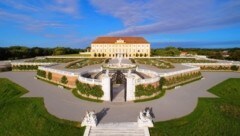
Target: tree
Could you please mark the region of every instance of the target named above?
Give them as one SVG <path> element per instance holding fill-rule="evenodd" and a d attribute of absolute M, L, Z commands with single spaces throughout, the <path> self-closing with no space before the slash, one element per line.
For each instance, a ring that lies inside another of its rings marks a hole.
<path fill-rule="evenodd" d="M 62 47 L 58 47 L 54 49 L 53 54 L 54 55 L 62 55 L 66 54 L 66 49 Z"/>
<path fill-rule="evenodd" d="M 52 73 L 50 72 L 48 72 L 48 79 L 51 80 L 52 78 Z"/>
<path fill-rule="evenodd" d="M 68 83 L 68 80 L 66 76 L 62 76 L 61 81 L 61 83 L 66 84 Z"/>

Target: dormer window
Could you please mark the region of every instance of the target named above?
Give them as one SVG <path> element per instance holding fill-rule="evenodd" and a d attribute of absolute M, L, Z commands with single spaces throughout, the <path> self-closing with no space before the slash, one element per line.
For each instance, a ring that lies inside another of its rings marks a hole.
<path fill-rule="evenodd" d="M 126 42 L 122 39 L 119 39 L 115 42 L 118 43 L 124 43 Z"/>

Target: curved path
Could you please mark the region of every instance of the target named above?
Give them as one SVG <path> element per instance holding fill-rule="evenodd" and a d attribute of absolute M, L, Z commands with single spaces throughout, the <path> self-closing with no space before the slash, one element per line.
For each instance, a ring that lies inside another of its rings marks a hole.
<path fill-rule="evenodd" d="M 139 111 L 147 107 L 152 107 L 154 115 L 155 116 L 154 121 L 161 121 L 168 120 L 181 117 L 186 115 L 192 112 L 195 108 L 197 104 L 199 97 L 217 97 L 212 94 L 207 92 L 208 89 L 217 84 L 228 78 L 233 77 L 240 77 L 240 73 L 226 72 L 202 72 L 205 79 L 194 82 L 183 86 L 177 89 L 167 91 L 165 95 L 161 98 L 156 100 L 151 101 L 142 103 L 135 103 L 131 102 L 123 103 L 112 103 L 108 102 L 100 103 L 95 103 L 82 100 L 77 98 L 68 90 L 58 88 L 58 87 L 42 81 L 34 79 L 35 72 L 3 72 L 5 73 L 0 73 L 0 77 L 6 77 L 24 87 L 30 92 L 26 94 L 25 93 L 24 97 L 43 97 L 47 110 L 52 114 L 58 117 L 70 120 L 81 121 L 84 115 L 87 110 L 95 110 L 100 118 L 100 123 L 113 122 L 136 122 Z"/>

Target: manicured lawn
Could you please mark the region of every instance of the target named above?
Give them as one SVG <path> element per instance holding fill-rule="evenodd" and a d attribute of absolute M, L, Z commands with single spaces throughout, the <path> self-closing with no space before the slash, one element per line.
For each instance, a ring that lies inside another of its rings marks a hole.
<path fill-rule="evenodd" d="M 27 90 L 5 78 L 0 78 L 0 135 L 7 136 L 34 136 L 32 135 L 38 136 L 42 135 L 47 136 L 47 135 L 56 136 L 64 135 L 68 136 L 72 135 L 76 136 L 77 135 L 83 135 L 84 131 L 84 128 L 79 128 L 80 123 L 59 119 L 53 116 L 48 113 L 44 106 L 43 99 L 41 98 L 19 98 L 28 91 Z"/>
<path fill-rule="evenodd" d="M 240 78 L 235 79 L 229 79 L 217 85 L 208 91 L 212 93 L 220 97 L 221 98 L 200 98 L 197 106 L 195 110 L 191 114 L 181 118 L 168 121 L 160 122 L 155 123 L 155 127 L 150 130 L 151 136 L 167 135 L 174 136 L 191 136 L 195 135 L 204 136 L 206 135 L 211 136 L 240 136 Z"/>

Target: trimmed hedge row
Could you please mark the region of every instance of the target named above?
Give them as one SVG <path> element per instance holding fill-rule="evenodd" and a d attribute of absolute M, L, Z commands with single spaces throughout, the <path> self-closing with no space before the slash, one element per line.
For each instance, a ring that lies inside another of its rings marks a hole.
<path fill-rule="evenodd" d="M 239 70 L 239 66 L 235 65 L 229 66 L 224 66 L 218 65 L 220 66 L 200 66 L 201 70 L 221 70 L 219 71 L 224 70 L 238 71 Z"/>
<path fill-rule="evenodd" d="M 37 70 L 38 68 L 38 66 L 36 65 L 14 65 L 13 67 L 12 65 L 12 70 Z"/>
<path fill-rule="evenodd" d="M 82 94 L 83 94 L 89 97 L 90 96 L 97 97 L 97 99 L 102 97 L 104 93 L 101 88 L 101 86 L 97 85 L 91 86 L 88 84 L 82 83 L 77 80 L 76 83 L 77 88 L 81 93 Z"/>
<path fill-rule="evenodd" d="M 193 79 L 197 77 L 201 77 L 201 72 L 199 71 L 197 72 L 185 74 L 181 74 L 173 77 L 168 78 L 164 77 L 163 76 L 160 80 L 160 84 L 161 88 L 164 86 L 170 86 L 178 83 L 183 82 L 187 80 Z"/>
<path fill-rule="evenodd" d="M 157 87 L 152 86 L 154 85 L 148 84 L 147 86 L 141 85 L 137 85 L 135 89 L 135 96 L 137 97 L 146 96 L 150 96 L 158 92 L 160 92 L 161 88 Z"/>
<path fill-rule="evenodd" d="M 193 58 L 161 58 L 161 60 L 167 61 L 173 63 L 215 63 L 216 61 L 202 59 L 198 59 L 200 60 Z"/>

